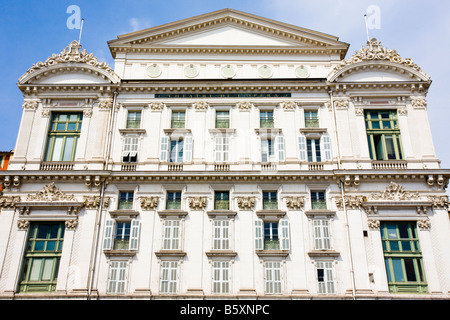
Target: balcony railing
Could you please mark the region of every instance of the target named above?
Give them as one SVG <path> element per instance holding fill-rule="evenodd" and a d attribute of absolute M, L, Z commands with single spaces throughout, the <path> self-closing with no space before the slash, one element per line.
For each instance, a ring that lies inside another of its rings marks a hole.
<path fill-rule="evenodd" d="M 168 164 L 168 171 L 183 171 L 183 164 Z"/>
<path fill-rule="evenodd" d="M 122 164 L 121 167 L 121 171 L 136 171 L 136 164 L 132 164 L 130 163 L 128 164 Z"/>
<path fill-rule="evenodd" d="M 231 171 L 230 170 L 230 165 L 228 164 L 215 164 L 214 167 L 214 171 L 225 172 Z"/>
<path fill-rule="evenodd" d="M 73 170 L 74 166 L 74 163 L 72 162 L 42 162 L 40 166 L 40 170 L 47 171 L 56 171 Z"/>
<path fill-rule="evenodd" d="M 385 160 L 383 161 L 372 161 L 372 168 L 376 170 L 396 170 L 401 169 L 399 170 L 407 169 L 407 163 L 406 161 L 398 160 Z"/>

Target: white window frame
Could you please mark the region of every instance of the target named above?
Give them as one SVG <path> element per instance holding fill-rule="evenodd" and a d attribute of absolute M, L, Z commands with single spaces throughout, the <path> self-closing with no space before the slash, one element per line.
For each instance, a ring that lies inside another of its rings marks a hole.
<path fill-rule="evenodd" d="M 105 223 L 105 227 L 103 245 L 103 250 L 112 250 L 114 245 L 114 240 L 117 232 L 116 225 L 117 221 L 113 219 L 108 219 Z M 140 221 L 136 219 L 131 219 L 130 226 L 130 234 L 129 245 L 128 250 L 138 250 L 139 245 L 140 231 Z M 119 250 L 127 250 L 125 249 L 116 249 Z"/>
<path fill-rule="evenodd" d="M 264 290 L 265 294 L 283 294 L 283 263 L 280 261 L 264 261 Z"/>
<path fill-rule="evenodd" d="M 231 289 L 231 261 L 227 260 L 212 260 L 211 277 L 212 279 L 211 290 L 213 294 L 226 294 L 230 293 Z"/>
<path fill-rule="evenodd" d="M 335 294 L 336 292 L 335 275 L 333 261 L 316 261 L 316 273 L 317 289 L 319 294 Z M 319 278 L 319 270 L 323 270 L 323 280 Z"/>
<path fill-rule="evenodd" d="M 323 134 L 319 139 L 315 138 L 309 138 L 305 135 L 301 135 L 298 137 L 299 157 L 300 161 L 311 162 L 325 162 L 332 161 L 332 155 L 331 140 L 328 134 Z M 308 156 L 308 140 L 311 140 L 311 149 L 312 157 L 311 161 L 309 161 Z M 320 161 L 316 161 L 318 157 L 316 149 L 318 143 L 319 145 Z"/>
<path fill-rule="evenodd" d="M 182 250 L 182 219 L 164 219 L 163 224 L 162 242 L 161 245 L 163 250 Z"/>
<path fill-rule="evenodd" d="M 214 138 L 214 161 L 220 163 L 227 162 L 229 161 L 230 147 L 230 137 L 229 137 L 225 135 L 216 135 Z"/>
<path fill-rule="evenodd" d="M 331 230 L 330 219 L 322 218 L 317 218 L 312 220 L 313 227 L 314 249 L 317 250 L 332 250 L 331 234 Z"/>
<path fill-rule="evenodd" d="M 212 224 L 212 250 L 231 250 L 231 230 L 232 228 L 230 219 L 213 219 Z"/>
<path fill-rule="evenodd" d="M 108 293 L 112 294 L 125 293 L 126 289 L 128 272 L 128 261 L 122 261 L 118 260 L 116 261 L 110 261 L 109 270 L 107 290 Z"/>
<path fill-rule="evenodd" d="M 138 155 L 139 141 L 139 137 L 131 136 L 125 136 L 123 141 L 122 156 L 122 162 L 125 162 L 125 161 L 124 160 L 125 157 L 129 157 L 129 160 L 127 161 L 126 162 L 133 162 L 131 161 L 130 161 L 132 157 L 136 157 L 136 159 Z M 137 158 L 136 161 L 137 163 Z"/>
<path fill-rule="evenodd" d="M 254 228 L 255 242 L 255 250 L 264 250 L 264 222 L 271 223 L 277 223 L 278 233 L 278 238 L 280 250 L 290 250 L 290 231 L 289 226 L 290 224 L 288 219 L 284 218 L 275 221 L 265 221 L 261 219 L 256 219 L 254 224 L 255 230 Z M 271 249 L 266 249 L 269 250 Z"/>
<path fill-rule="evenodd" d="M 163 260 L 159 263 L 161 264 L 160 271 L 160 287 L 159 285 L 160 294 L 173 294 L 178 292 L 180 270 L 179 261 L 169 260 Z"/>

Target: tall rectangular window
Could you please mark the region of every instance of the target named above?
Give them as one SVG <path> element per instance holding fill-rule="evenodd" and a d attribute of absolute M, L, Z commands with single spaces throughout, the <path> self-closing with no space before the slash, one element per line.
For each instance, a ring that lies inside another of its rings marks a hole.
<path fill-rule="evenodd" d="M 216 111 L 215 127 L 218 128 L 229 128 L 230 126 L 230 116 L 229 111 Z"/>
<path fill-rule="evenodd" d="M 178 275 L 179 269 L 178 271 L 179 266 L 177 261 L 162 261 L 161 264 L 160 287 L 160 293 L 168 294 L 173 293 L 177 293 L 178 289 Z"/>
<path fill-rule="evenodd" d="M 183 111 L 174 111 L 172 112 L 171 121 L 171 128 L 185 128 L 185 112 Z"/>
<path fill-rule="evenodd" d="M 327 250 L 331 249 L 331 244 L 330 231 L 329 220 L 323 219 L 314 219 L 313 221 L 314 249 L 317 250 Z"/>
<path fill-rule="evenodd" d="M 118 209 L 121 210 L 128 210 L 133 208 L 133 203 L 134 193 L 131 191 L 127 192 L 120 192 L 119 197 Z"/>
<path fill-rule="evenodd" d="M 183 161 L 183 140 L 171 140 L 170 143 L 170 147 L 169 162 L 178 163 L 184 162 Z"/>
<path fill-rule="evenodd" d="M 322 210 L 327 208 L 325 196 L 325 192 L 323 191 L 311 191 L 311 208 L 314 210 Z"/>
<path fill-rule="evenodd" d="M 319 294 L 331 294 L 335 293 L 335 287 L 334 274 L 333 263 L 328 261 L 320 261 L 316 263 L 318 291 Z"/>
<path fill-rule="evenodd" d="M 263 210 L 276 210 L 278 209 L 278 205 L 277 192 L 275 191 L 267 191 L 263 192 Z"/>
<path fill-rule="evenodd" d="M 321 162 L 321 152 L 320 139 L 308 139 L 306 140 L 307 144 L 307 152 L 308 162 Z"/>
<path fill-rule="evenodd" d="M 386 270 L 390 292 L 395 293 L 427 293 L 427 285 L 424 270 L 421 251 L 415 222 L 381 222 L 380 227 L 381 235 L 383 246 Z"/>
<path fill-rule="evenodd" d="M 278 222 L 264 222 L 264 250 L 279 250 L 280 248 L 279 233 L 279 226 Z"/>
<path fill-rule="evenodd" d="M 275 261 L 268 261 L 264 263 L 265 285 L 265 294 L 282 294 L 282 280 L 281 276 L 282 272 L 281 267 L 281 262 Z"/>
<path fill-rule="evenodd" d="M 137 137 L 125 137 L 124 140 L 122 154 L 122 162 L 137 162 L 138 144 L 139 138 Z"/>
<path fill-rule="evenodd" d="M 403 160 L 403 155 L 401 141 L 400 130 L 398 124 L 397 112 L 394 110 L 365 110 L 365 116 L 366 130 L 369 148 L 370 156 L 372 160 Z"/>
<path fill-rule="evenodd" d="M 215 191 L 214 196 L 215 194 L 214 203 L 214 209 L 217 210 L 229 210 L 229 191 Z"/>
<path fill-rule="evenodd" d="M 56 287 L 60 259 L 61 257 L 65 226 L 63 222 L 54 223 L 40 222 L 32 222 L 30 228 L 27 245 L 25 251 L 22 275 L 19 287 L 19 292 L 50 292 L 55 291 Z"/>
<path fill-rule="evenodd" d="M 219 220 L 213 220 L 213 249 L 216 250 L 229 250 L 230 248 L 230 221 L 228 220 L 223 220 L 217 219 Z"/>
<path fill-rule="evenodd" d="M 108 282 L 108 293 L 124 293 L 125 291 L 126 280 L 127 268 L 127 261 L 111 261 L 110 266 Z"/>
<path fill-rule="evenodd" d="M 80 135 L 83 115 L 82 113 L 53 113 L 47 143 L 47 149 L 45 159 L 47 161 L 73 161 L 75 158 L 76 147 Z"/>
<path fill-rule="evenodd" d="M 229 142 L 230 138 L 226 136 L 216 136 L 215 139 L 215 153 L 214 158 L 215 162 L 225 162 L 229 161 Z"/>
<path fill-rule="evenodd" d="M 164 223 L 163 228 L 163 232 L 162 249 L 165 250 L 180 250 L 181 248 L 181 221 L 179 220 L 165 220 Z"/>
<path fill-rule="evenodd" d="M 306 109 L 304 114 L 305 120 L 305 127 L 308 128 L 317 128 L 319 127 L 319 123 L 318 112 L 316 111 L 306 111 Z"/>
<path fill-rule="evenodd" d="M 212 292 L 218 294 L 224 294 L 230 292 L 230 261 L 214 261 L 212 265 Z"/>
<path fill-rule="evenodd" d="M 127 115 L 127 119 L 126 128 L 140 128 L 141 122 L 141 111 L 129 111 Z"/>
<path fill-rule="evenodd" d="M 168 210 L 177 210 L 181 209 L 181 191 L 169 191 L 168 193 L 167 191 L 166 208 Z"/>
<path fill-rule="evenodd" d="M 260 128 L 274 128 L 274 115 L 273 111 L 261 111 L 260 114 Z"/>

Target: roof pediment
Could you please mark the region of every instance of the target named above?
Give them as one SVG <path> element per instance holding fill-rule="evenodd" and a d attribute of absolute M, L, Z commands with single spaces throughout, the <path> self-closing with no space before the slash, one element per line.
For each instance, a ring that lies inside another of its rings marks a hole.
<path fill-rule="evenodd" d="M 230 9 L 225 9 L 214 12 L 160 26 L 118 36 L 118 38 L 108 42 L 112 54 L 115 58 L 116 52 L 122 51 L 126 52 L 160 50 L 167 48 L 172 52 L 178 48 L 187 48 L 198 49 L 224 47 L 229 49 L 246 47 L 251 48 L 282 48 L 288 50 L 300 49 L 320 50 L 329 54 L 330 49 L 344 57 L 349 45 L 338 40 L 338 37 L 272 20 Z"/>
<path fill-rule="evenodd" d="M 71 78 L 78 83 L 117 83 L 121 80 L 110 66 L 104 62 L 100 62 L 93 54 L 89 54 L 85 49 L 81 50 L 81 46 L 78 42 L 74 40 L 59 54 L 54 54 L 48 58 L 43 62 L 39 62 L 35 64 L 30 68 L 19 79 L 19 85 L 34 83 L 40 83 L 44 84 L 55 83 L 71 83 Z M 75 76 L 83 73 L 83 76 Z"/>
<path fill-rule="evenodd" d="M 374 38 L 367 42 L 367 46 L 363 46 L 360 50 L 355 52 L 348 60 L 344 60 L 338 65 L 334 69 L 330 74 L 328 78 L 329 82 L 350 81 L 372 81 L 376 82 L 391 81 L 430 81 L 430 76 L 427 74 L 416 64 L 409 58 L 403 58 L 393 49 L 388 49 L 382 45 L 377 39 Z"/>

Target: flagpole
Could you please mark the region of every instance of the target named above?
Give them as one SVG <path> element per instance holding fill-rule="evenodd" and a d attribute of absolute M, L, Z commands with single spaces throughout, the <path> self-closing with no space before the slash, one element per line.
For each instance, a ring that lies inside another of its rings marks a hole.
<path fill-rule="evenodd" d="M 81 39 L 83 24 L 84 18 L 81 19 L 80 31 L 79 35 L 79 39 L 78 43 L 81 44 Z"/>
<path fill-rule="evenodd" d="M 369 32 L 368 29 L 367 18 L 367 14 L 364 14 L 365 23 L 366 29 L 367 41 L 370 42 Z"/>

